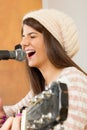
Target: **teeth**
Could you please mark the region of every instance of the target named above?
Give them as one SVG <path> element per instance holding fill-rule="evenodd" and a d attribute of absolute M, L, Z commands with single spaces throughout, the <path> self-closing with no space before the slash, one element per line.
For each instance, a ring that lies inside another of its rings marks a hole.
<path fill-rule="evenodd" d="M 31 57 L 34 53 L 35 55 L 35 50 L 31 49 L 26 49 L 25 51 L 28 57 Z"/>
<path fill-rule="evenodd" d="M 26 54 L 36 52 L 34 51 L 28 50 L 30 51 L 26 51 Z"/>

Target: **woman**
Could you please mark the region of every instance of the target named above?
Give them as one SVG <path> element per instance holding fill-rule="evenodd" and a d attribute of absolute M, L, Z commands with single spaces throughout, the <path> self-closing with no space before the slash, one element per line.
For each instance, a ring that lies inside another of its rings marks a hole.
<path fill-rule="evenodd" d="M 79 44 L 77 28 L 76 27 L 73 20 L 68 16 L 62 12 L 59 11 L 54 9 L 43 9 L 39 10 L 30 12 L 23 17 L 22 35 L 22 39 L 21 44 L 27 55 L 28 70 L 29 72 L 31 90 L 25 98 L 14 106 L 4 107 L 4 110 L 7 115 L 7 116 L 14 115 L 17 111 L 19 109 L 24 106 L 26 106 L 29 104 L 30 98 L 38 94 L 48 87 L 54 81 L 59 81 L 67 84 L 69 97 L 69 101 L 68 116 L 63 125 L 64 130 L 86 130 L 87 128 L 87 77 L 87 73 L 84 72 L 79 66 L 74 63 L 72 59 L 79 49 Z M 55 129 L 59 130 L 61 126 L 58 125 L 53 128 Z"/>

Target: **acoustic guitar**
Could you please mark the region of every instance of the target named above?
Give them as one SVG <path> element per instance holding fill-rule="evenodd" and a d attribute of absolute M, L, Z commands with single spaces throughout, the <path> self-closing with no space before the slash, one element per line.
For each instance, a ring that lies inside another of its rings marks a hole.
<path fill-rule="evenodd" d="M 29 102 L 29 106 L 25 108 L 22 112 L 21 129 L 22 130 L 49 130 L 49 129 L 54 127 L 56 125 L 60 123 L 62 123 L 66 120 L 68 113 L 68 92 L 67 85 L 65 83 L 57 82 L 53 82 L 49 88 L 36 96 Z"/>

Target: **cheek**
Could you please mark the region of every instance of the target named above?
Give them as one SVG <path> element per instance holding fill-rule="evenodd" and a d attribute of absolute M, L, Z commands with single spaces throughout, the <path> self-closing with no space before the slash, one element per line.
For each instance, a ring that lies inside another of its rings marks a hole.
<path fill-rule="evenodd" d="M 43 60 L 43 58 L 47 58 L 47 55 L 45 46 L 41 46 L 41 48 L 39 50 L 39 55 Z"/>
<path fill-rule="evenodd" d="M 44 44 L 40 44 L 39 49 L 38 47 L 39 50 L 38 51 L 42 54 L 46 54 L 46 49 Z"/>
<path fill-rule="evenodd" d="M 45 45 L 43 38 L 42 37 L 39 41 L 38 39 L 38 47 L 42 50 L 43 48 L 44 52 L 46 50 Z"/>

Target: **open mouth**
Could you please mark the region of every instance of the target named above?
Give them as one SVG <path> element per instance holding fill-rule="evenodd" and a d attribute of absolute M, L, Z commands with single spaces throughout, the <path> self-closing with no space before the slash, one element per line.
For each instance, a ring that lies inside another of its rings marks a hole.
<path fill-rule="evenodd" d="M 30 52 L 29 54 L 28 52 L 28 57 L 30 57 L 34 55 L 36 53 L 34 52 Z"/>
<path fill-rule="evenodd" d="M 35 53 L 35 51 L 28 51 L 26 52 L 28 56 L 29 57 L 30 57 L 34 55 Z"/>

